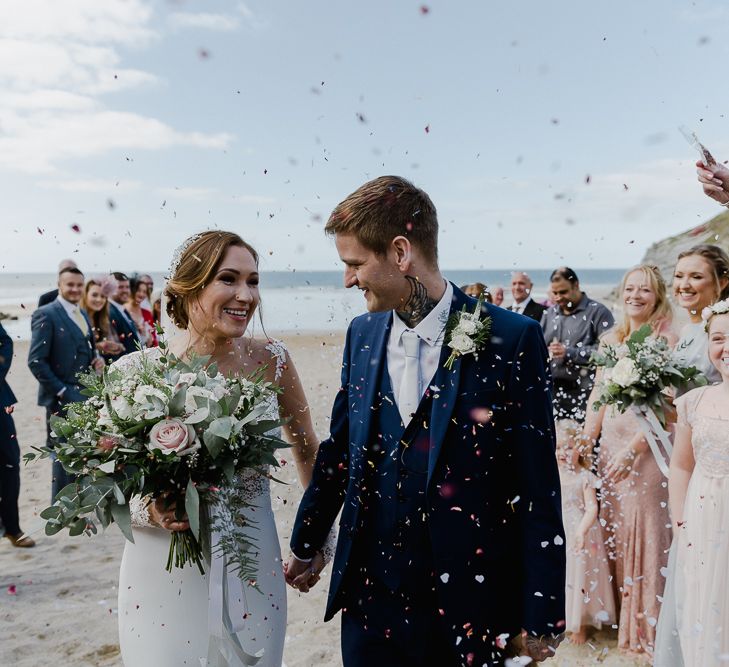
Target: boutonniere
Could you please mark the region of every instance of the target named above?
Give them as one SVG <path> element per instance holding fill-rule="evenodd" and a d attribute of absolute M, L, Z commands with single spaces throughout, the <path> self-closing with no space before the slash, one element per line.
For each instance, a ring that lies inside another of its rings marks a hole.
<path fill-rule="evenodd" d="M 444 365 L 446 369 L 451 370 L 454 362 L 458 357 L 468 354 L 475 354 L 484 347 L 488 341 L 491 327 L 491 318 L 487 316 L 482 319 L 481 310 L 484 299 L 480 297 L 473 312 L 468 312 L 465 306 L 458 312 L 452 314 L 448 320 L 446 327 L 445 344 L 453 350 Z"/>

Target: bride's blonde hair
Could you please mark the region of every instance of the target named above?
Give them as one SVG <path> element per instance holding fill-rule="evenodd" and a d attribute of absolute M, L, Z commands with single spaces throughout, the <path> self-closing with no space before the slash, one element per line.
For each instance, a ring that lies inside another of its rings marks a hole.
<path fill-rule="evenodd" d="M 204 232 L 189 239 L 181 247 L 179 255 L 173 262 L 173 268 L 164 291 L 167 298 L 166 311 L 173 323 L 180 329 L 187 329 L 189 325 L 189 311 L 191 303 L 207 285 L 215 274 L 226 251 L 231 247 L 243 247 L 251 253 L 257 267 L 259 262 L 259 256 L 255 249 L 236 233 L 216 230 Z"/>

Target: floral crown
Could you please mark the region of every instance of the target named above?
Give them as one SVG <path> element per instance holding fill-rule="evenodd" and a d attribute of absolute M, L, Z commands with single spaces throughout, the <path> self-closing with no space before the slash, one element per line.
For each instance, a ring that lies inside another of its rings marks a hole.
<path fill-rule="evenodd" d="M 701 313 L 701 317 L 705 324 L 704 326 L 706 331 L 708 331 L 709 322 L 712 317 L 716 315 L 727 314 L 729 313 L 729 299 L 724 299 L 704 308 Z"/>
<path fill-rule="evenodd" d="M 181 262 L 183 255 L 187 249 L 202 237 L 203 233 L 198 233 L 189 237 L 181 244 L 177 248 L 174 252 L 167 274 L 167 281 L 172 280 Z"/>

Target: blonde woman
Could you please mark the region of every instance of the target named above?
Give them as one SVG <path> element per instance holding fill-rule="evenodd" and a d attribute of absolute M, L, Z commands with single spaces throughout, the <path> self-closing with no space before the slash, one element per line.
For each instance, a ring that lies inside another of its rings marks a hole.
<path fill-rule="evenodd" d="M 607 547 L 619 623 L 618 646 L 626 652 L 648 656 L 652 653 L 655 640 L 655 627 L 659 611 L 658 596 L 662 594 L 664 581 L 660 571 L 666 564 L 671 540 L 668 513 L 668 496 L 665 480 L 640 430 L 636 415 L 629 411 L 622 413 L 604 406 L 597 412 L 591 407 L 599 391 L 599 373 L 589 401 L 583 436 L 591 444 L 600 441 L 597 459 L 597 473 L 601 483 L 599 517 Z M 633 333 L 646 324 L 650 326 L 655 336 L 663 336 L 672 346 L 677 338 L 671 327 L 672 314 L 665 283 L 657 267 L 650 265 L 640 265 L 628 271 L 624 276 L 620 291 L 623 304 L 623 320 L 603 337 L 601 344 L 621 344 Z"/>

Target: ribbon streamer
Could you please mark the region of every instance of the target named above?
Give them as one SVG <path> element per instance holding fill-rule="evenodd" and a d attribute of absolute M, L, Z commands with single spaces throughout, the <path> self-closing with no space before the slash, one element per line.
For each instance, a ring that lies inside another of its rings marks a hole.
<path fill-rule="evenodd" d="M 207 659 L 201 659 L 201 667 L 247 667 L 256 665 L 263 657 L 263 649 L 254 655 L 247 653 L 243 647 L 237 635 L 244 627 L 245 621 L 241 616 L 240 620 L 234 623 L 230 613 L 230 600 L 245 600 L 243 583 L 237 573 L 229 571 L 227 559 L 218 548 L 218 535 L 214 531 L 211 537 L 211 557 L 209 577 L 209 599 L 208 614 L 209 642 Z"/>
<path fill-rule="evenodd" d="M 634 410 L 637 414 L 640 427 L 662 474 L 667 478 L 669 474 L 669 465 L 672 449 L 669 434 L 661 425 L 656 416 L 652 408 L 645 406 L 634 406 Z M 657 439 L 663 446 L 666 452 L 666 457 L 660 449 Z"/>

